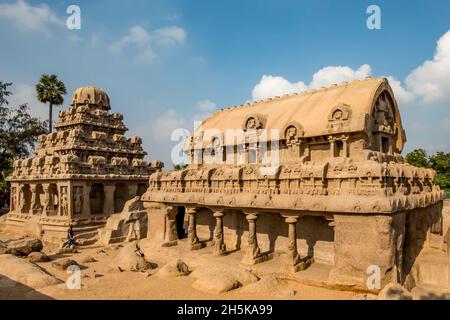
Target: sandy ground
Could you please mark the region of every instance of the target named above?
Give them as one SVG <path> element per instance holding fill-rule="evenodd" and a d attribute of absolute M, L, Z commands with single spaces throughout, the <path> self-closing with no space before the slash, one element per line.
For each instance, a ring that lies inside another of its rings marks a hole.
<path fill-rule="evenodd" d="M 44 252 L 53 259 L 57 259 L 61 257 L 69 257 L 82 265 L 81 276 L 81 289 L 67 289 L 65 282 L 70 275 L 65 271 L 59 270 L 53 267 L 50 262 L 46 263 L 37 263 L 40 267 L 64 282 L 62 284 L 34 290 L 19 284 L 8 288 L 0 287 L 0 299 L 89 299 L 163 299 L 186 300 L 199 299 L 203 300 L 214 299 L 222 300 L 231 299 L 246 299 L 250 300 L 271 299 L 291 299 L 295 300 L 310 299 L 351 299 L 357 294 L 352 292 L 336 291 L 304 285 L 295 281 L 289 281 L 280 289 L 287 290 L 296 290 L 295 296 L 286 296 L 280 297 L 275 293 L 243 293 L 241 288 L 217 295 L 204 293 L 193 288 L 192 284 L 196 279 L 190 276 L 171 278 L 160 278 L 153 276 L 158 268 L 145 272 L 112 272 L 107 266 L 118 249 L 117 246 L 103 247 L 96 246 L 80 247 L 78 253 L 61 255 L 57 253 L 58 249 L 55 245 L 45 243 Z M 148 260 L 155 263 L 160 267 L 164 265 L 164 254 L 168 252 L 173 257 L 181 258 L 186 261 L 196 261 L 196 259 L 210 259 L 210 248 L 206 248 L 194 253 L 186 251 L 182 246 L 170 248 L 157 249 L 147 248 L 141 245 Z M 238 263 L 242 253 L 237 252 L 228 256 L 216 258 L 231 264 Z M 6 233 L 0 228 L 0 240 L 6 240 L 16 238 L 20 236 Z M 81 262 L 86 255 L 95 258 L 97 262 L 81 264 Z M 270 271 L 270 261 L 263 267 L 265 275 Z"/>

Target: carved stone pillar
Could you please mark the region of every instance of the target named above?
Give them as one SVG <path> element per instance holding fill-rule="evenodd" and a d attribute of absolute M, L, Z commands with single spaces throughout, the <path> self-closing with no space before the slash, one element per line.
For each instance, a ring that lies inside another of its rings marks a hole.
<path fill-rule="evenodd" d="M 74 187 L 73 187 L 72 183 L 69 183 L 67 189 L 67 200 L 68 214 L 68 218 L 70 222 L 73 218 L 74 212 L 74 202 L 72 196 Z"/>
<path fill-rule="evenodd" d="M 90 197 L 91 185 L 87 184 L 83 187 L 83 203 L 82 216 L 87 218 L 90 217 L 91 213 L 90 201 Z"/>
<path fill-rule="evenodd" d="M 178 213 L 178 208 L 176 207 L 168 207 L 165 216 L 165 220 L 164 241 L 161 247 L 168 247 L 172 246 L 177 245 L 178 241 L 178 235 L 177 228 L 176 217 Z"/>
<path fill-rule="evenodd" d="M 214 238 L 215 242 L 214 253 L 216 255 L 225 255 L 226 253 L 226 246 L 224 242 L 223 227 L 223 220 L 224 212 L 220 210 L 216 210 L 213 214 L 216 219 L 216 225 L 214 233 Z"/>
<path fill-rule="evenodd" d="M 52 198 L 50 192 L 50 184 L 42 184 L 43 189 L 44 193 L 44 203 L 43 210 L 42 212 L 44 216 L 48 216 L 51 210 L 53 210 L 53 203 Z"/>
<path fill-rule="evenodd" d="M 287 217 L 289 218 L 285 218 L 285 221 L 288 225 L 288 242 L 289 240 L 288 251 L 289 263 L 292 265 L 296 265 L 300 259 L 300 257 L 297 250 L 297 241 L 296 228 L 296 224 L 298 221 L 298 217 Z"/>
<path fill-rule="evenodd" d="M 335 139 L 333 138 L 329 138 L 330 146 L 330 156 L 331 158 L 335 157 Z"/>
<path fill-rule="evenodd" d="M 30 206 L 30 214 L 33 215 L 35 211 L 35 208 L 36 210 L 38 205 L 37 190 L 37 185 L 35 184 L 30 184 L 31 197 Z"/>
<path fill-rule="evenodd" d="M 17 200 L 16 202 L 17 196 L 17 187 L 13 185 L 11 188 L 10 197 L 10 212 L 15 212 L 17 207 Z"/>
<path fill-rule="evenodd" d="M 114 213 L 114 194 L 116 187 L 114 184 L 104 184 L 104 197 L 103 210 L 103 214 L 108 215 L 110 215 Z"/>
<path fill-rule="evenodd" d="M 346 137 L 342 139 L 343 143 L 343 148 L 344 156 L 346 159 L 349 155 L 348 154 L 348 137 Z"/>
<path fill-rule="evenodd" d="M 299 217 L 293 216 L 295 217 L 285 217 L 285 221 L 288 225 L 288 242 L 289 240 L 287 256 L 288 254 L 287 268 L 295 272 L 300 271 L 298 270 L 303 270 L 310 266 L 312 262 L 312 258 L 308 257 L 301 259 L 297 249 L 297 242 L 296 225 L 298 221 Z"/>
<path fill-rule="evenodd" d="M 245 215 L 249 225 L 248 240 L 248 246 L 247 251 L 242 261 L 242 263 L 250 265 L 256 264 L 268 260 L 268 254 L 262 254 L 259 247 L 257 240 L 256 221 L 258 217 L 255 213 L 250 213 Z"/>
<path fill-rule="evenodd" d="M 18 204 L 20 212 L 21 213 L 26 213 L 27 203 L 27 198 L 25 194 L 26 187 L 24 186 L 26 185 L 20 185 L 19 190 L 19 199 Z"/>
<path fill-rule="evenodd" d="M 204 243 L 200 242 L 197 236 L 196 229 L 196 214 L 198 209 L 196 208 L 186 208 L 186 213 L 188 216 L 188 246 L 189 246 L 191 250 L 196 250 L 200 249 L 204 247 Z"/>

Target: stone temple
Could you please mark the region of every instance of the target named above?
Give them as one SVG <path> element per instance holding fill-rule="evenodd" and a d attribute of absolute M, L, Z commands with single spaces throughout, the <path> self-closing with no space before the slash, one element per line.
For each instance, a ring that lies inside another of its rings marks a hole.
<path fill-rule="evenodd" d="M 15 161 L 13 174 L 8 178 L 11 183 L 11 207 L 7 217 L 8 228 L 25 229 L 50 241 L 66 238 L 67 227 L 69 223 L 73 223 L 75 232 L 80 239 L 97 236 L 97 229 L 104 226 L 108 217 L 114 213 L 121 212 L 126 201 L 144 193 L 147 188 L 149 174 L 161 169 L 162 163 L 154 160 L 150 166 L 144 159 L 145 153 L 141 145 L 142 141 L 139 137 L 127 138 L 124 134 L 128 130 L 123 121 L 123 115 L 119 113 L 110 113 L 110 100 L 105 91 L 95 87 L 83 87 L 74 91 L 70 108 L 59 112 L 59 119 L 55 125 L 56 131 L 39 137 L 34 157 Z"/>
<path fill-rule="evenodd" d="M 242 262 L 246 264 L 264 263 L 269 259 L 281 259 L 290 271 L 300 273 L 311 264 L 320 263 L 329 267 L 329 283 L 339 286 L 367 289 L 366 280 L 372 267 L 379 266 L 382 286 L 391 281 L 401 283 L 411 281 L 411 269 L 421 249 L 427 247 L 432 235 L 442 235 L 442 202 L 445 194 L 433 183 L 435 171 L 408 165 L 401 155 L 406 139 L 397 103 L 388 81 L 384 78 L 368 78 L 363 80 L 246 104 L 218 111 L 205 119 L 184 148 L 191 162 L 185 170 L 166 172 L 155 172 L 150 176 L 148 191 L 141 197 L 148 212 L 148 237 L 163 246 L 186 244 L 193 251 L 212 243 L 216 255 L 231 254 L 239 249 L 245 252 Z"/>

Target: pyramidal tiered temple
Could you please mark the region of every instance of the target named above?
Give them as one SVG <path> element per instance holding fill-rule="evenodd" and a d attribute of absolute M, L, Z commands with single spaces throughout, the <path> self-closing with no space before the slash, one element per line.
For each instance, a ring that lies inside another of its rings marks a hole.
<path fill-rule="evenodd" d="M 128 129 L 123 122 L 123 115 L 116 112 L 110 113 L 110 100 L 105 91 L 95 87 L 83 87 L 75 90 L 69 108 L 59 112 L 59 120 L 55 125 L 56 131 L 39 137 L 34 157 L 14 161 L 14 173 L 8 178 L 11 183 L 11 208 L 6 221 L 10 227 L 27 228 L 49 240 L 64 238 L 68 224 L 72 223 L 78 234 L 96 234 L 96 229 L 103 226 L 110 215 L 121 211 L 126 201 L 145 192 L 150 174 L 162 168 L 163 164 L 159 161 L 153 161 L 150 166 L 143 158 L 146 154 L 141 145 L 143 140 L 139 137 L 126 138 L 125 133 Z"/>

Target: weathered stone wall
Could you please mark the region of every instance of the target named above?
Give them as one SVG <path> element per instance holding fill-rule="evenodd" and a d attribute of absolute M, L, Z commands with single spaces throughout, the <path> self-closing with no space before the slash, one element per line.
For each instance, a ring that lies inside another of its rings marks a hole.
<path fill-rule="evenodd" d="M 442 225 L 443 221 L 442 217 L 443 205 L 442 200 L 441 202 L 430 207 L 411 211 L 407 216 L 405 230 L 406 230 L 403 257 L 403 277 L 406 282 L 408 282 L 408 286 L 414 287 L 414 283 L 411 283 L 413 277 L 411 273 L 415 265 L 417 258 L 422 250 L 423 249 L 429 247 L 429 239 L 431 234 L 438 235 L 443 235 L 443 230 Z"/>
<path fill-rule="evenodd" d="M 365 288 L 368 275 L 368 266 L 380 266 L 382 286 L 387 283 L 398 278 L 398 274 L 396 266 L 402 261 L 402 249 L 404 233 L 405 217 L 405 213 L 401 212 L 391 215 L 377 215 L 369 214 L 363 215 L 349 214 L 335 214 L 335 253 L 336 257 L 335 266 L 330 275 L 330 280 L 334 283 L 345 285 L 349 284 Z"/>
<path fill-rule="evenodd" d="M 335 267 L 330 274 L 330 281 L 337 284 L 346 285 L 367 289 L 368 266 L 379 266 L 381 273 L 381 287 L 392 281 L 402 283 L 409 280 L 410 273 L 416 259 L 422 249 L 428 245 L 427 241 L 429 233 L 442 233 L 442 221 L 441 216 L 442 202 L 427 208 L 420 208 L 409 211 L 398 212 L 391 215 L 377 215 L 369 214 L 363 215 L 335 214 L 336 231 L 335 238 Z"/>
<path fill-rule="evenodd" d="M 148 216 L 147 239 L 157 241 L 162 243 L 164 241 L 165 227 L 165 216 L 168 210 L 166 205 L 161 203 L 144 203 L 144 207 L 146 208 Z"/>

